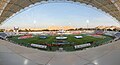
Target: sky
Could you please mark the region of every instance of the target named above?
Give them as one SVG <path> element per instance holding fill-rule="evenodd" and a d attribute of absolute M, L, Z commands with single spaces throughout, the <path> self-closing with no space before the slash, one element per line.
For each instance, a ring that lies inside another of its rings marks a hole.
<path fill-rule="evenodd" d="M 1 28 L 11 28 L 15 27 L 24 28 L 46 28 L 50 26 L 67 26 L 78 27 L 76 28 L 84 27 L 84 29 L 87 25 L 88 23 L 88 27 L 94 27 L 103 25 L 104 26 L 112 26 L 112 25 L 116 26 L 120 26 L 120 24 L 118 24 L 117 20 L 116 20 L 106 13 L 104 13 L 104 12 L 92 7 L 80 4 L 72 3 L 49 3 L 47 4 L 43 4 L 36 6 L 30 8 L 16 15 L 10 19 L 4 22 L 0 27 Z M 89 21 L 89 23 L 85 22 L 88 21 Z"/>

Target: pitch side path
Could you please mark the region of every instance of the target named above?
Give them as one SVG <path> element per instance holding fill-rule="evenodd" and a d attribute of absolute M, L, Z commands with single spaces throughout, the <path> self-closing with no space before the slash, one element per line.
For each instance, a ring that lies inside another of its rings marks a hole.
<path fill-rule="evenodd" d="M 0 65 L 120 65 L 120 39 L 119 41 L 115 41 L 115 42 L 100 46 L 99 47 L 91 48 L 81 51 L 67 52 L 51 52 L 43 51 L 35 49 L 29 48 L 15 44 L 8 42 L 9 41 L 0 40 Z"/>

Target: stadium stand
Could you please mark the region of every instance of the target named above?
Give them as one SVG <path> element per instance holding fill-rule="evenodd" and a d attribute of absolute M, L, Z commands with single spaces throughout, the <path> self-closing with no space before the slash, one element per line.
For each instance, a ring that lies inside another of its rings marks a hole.
<path fill-rule="evenodd" d="M 5 32 L 9 38 L 9 36 L 15 36 L 17 34 L 14 32 Z"/>
<path fill-rule="evenodd" d="M 118 33 L 116 33 L 115 36 L 116 37 L 120 38 L 120 32 Z"/>
<path fill-rule="evenodd" d="M 0 38 L 2 39 L 6 39 L 7 35 L 6 33 L 2 32 L 0 32 Z"/>
<path fill-rule="evenodd" d="M 14 36 L 16 34 L 12 32 L 0 32 L 0 39 L 5 39 L 10 36 Z"/>
<path fill-rule="evenodd" d="M 113 36 L 117 37 L 113 40 L 116 41 L 120 40 L 120 32 L 117 33 Z"/>

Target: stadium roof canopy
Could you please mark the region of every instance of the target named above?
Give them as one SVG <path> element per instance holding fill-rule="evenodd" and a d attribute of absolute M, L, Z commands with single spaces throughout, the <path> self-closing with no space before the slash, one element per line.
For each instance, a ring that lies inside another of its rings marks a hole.
<path fill-rule="evenodd" d="M 47 0 L 0 0 L 0 23 L 4 22 L 5 20 L 9 18 L 14 14 L 18 12 L 23 9 L 26 9 L 24 8 L 31 6 L 29 5 L 35 4 L 39 2 L 46 1 L 48 1 L 49 3 L 50 0 L 49 1 Z M 70 1 L 84 3 L 88 5 L 90 5 L 97 8 L 98 9 L 100 9 L 105 12 L 109 14 L 113 17 L 115 17 L 119 22 L 120 20 L 120 0 L 58 0 L 58 1 L 62 1 L 62 2 L 66 1 Z M 51 1 L 55 1 L 57 0 L 51 0 Z"/>

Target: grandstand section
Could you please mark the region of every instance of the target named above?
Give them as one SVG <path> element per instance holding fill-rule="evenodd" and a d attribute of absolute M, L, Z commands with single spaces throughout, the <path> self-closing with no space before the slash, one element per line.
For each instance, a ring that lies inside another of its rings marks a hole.
<path fill-rule="evenodd" d="M 118 33 L 116 33 L 115 36 L 116 37 L 120 38 L 120 32 Z"/>
<path fill-rule="evenodd" d="M 0 32 L 0 38 L 6 40 L 8 38 L 6 37 L 14 36 L 17 34 L 13 32 Z"/>
<path fill-rule="evenodd" d="M 7 35 L 6 33 L 0 32 L 0 38 L 2 39 L 6 39 Z"/>

